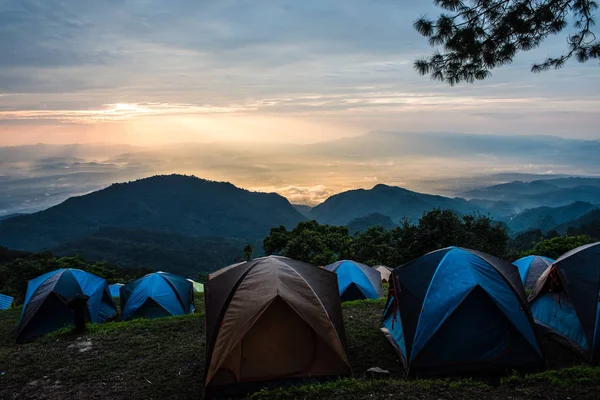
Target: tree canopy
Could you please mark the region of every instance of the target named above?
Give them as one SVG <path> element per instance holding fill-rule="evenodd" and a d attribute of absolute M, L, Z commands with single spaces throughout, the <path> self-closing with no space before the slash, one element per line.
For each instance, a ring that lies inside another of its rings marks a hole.
<path fill-rule="evenodd" d="M 502 257 L 507 247 L 508 237 L 505 227 L 484 216 L 475 216 L 471 215 L 461 216 L 451 210 L 433 210 L 423 215 L 415 226 L 406 221 L 391 230 L 378 226 L 370 227 L 365 231 L 354 236 L 349 235 L 347 227 L 321 225 L 314 221 L 300 223 L 295 229 L 289 231 L 283 227 L 273 228 L 269 236 L 262 242 L 266 254 L 278 254 L 319 265 L 326 265 L 341 259 L 351 259 L 371 265 L 381 264 L 396 267 L 431 251 L 448 246 L 461 246 L 479 250 Z"/>
<path fill-rule="evenodd" d="M 267 255 L 278 254 L 295 259 L 319 265 L 326 265 L 343 258 L 347 258 L 349 254 L 349 247 L 352 240 L 346 227 L 337 226 L 321 225 L 314 221 L 300 222 L 293 230 L 289 231 L 283 226 L 271 229 L 270 235 L 263 240 L 263 247 Z"/>
<path fill-rule="evenodd" d="M 438 48 L 430 57 L 418 59 L 413 66 L 422 75 L 429 75 L 434 79 L 453 85 L 462 82 L 470 82 L 486 79 L 494 68 L 511 63 L 517 53 L 536 48 L 549 36 L 558 34 L 567 28 L 571 22 L 573 31 L 567 35 L 567 48 L 563 53 L 547 58 L 531 67 L 532 72 L 539 72 L 554 68 L 560 68 L 570 59 L 574 57 L 580 62 L 600 58 L 600 44 L 593 32 L 595 11 L 598 7 L 596 0 L 434 0 L 434 4 L 446 11 L 433 20 L 423 16 L 414 23 L 415 29 L 428 39 L 431 46 Z"/>
<path fill-rule="evenodd" d="M 522 256 L 533 255 L 545 256 L 554 259 L 556 259 L 565 253 L 571 250 L 584 245 L 595 242 L 596 240 L 588 236 L 582 235 L 574 236 L 564 235 L 541 241 L 535 244 L 533 248 L 523 253 Z"/>

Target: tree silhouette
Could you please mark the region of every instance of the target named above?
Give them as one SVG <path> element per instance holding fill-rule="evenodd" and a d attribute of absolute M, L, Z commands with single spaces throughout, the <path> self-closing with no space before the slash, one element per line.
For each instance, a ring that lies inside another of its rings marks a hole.
<path fill-rule="evenodd" d="M 565 29 L 571 20 L 574 31 L 567 36 L 568 50 L 555 57 L 549 57 L 541 63 L 532 65 L 532 72 L 538 72 L 561 67 L 574 56 L 580 63 L 600 58 L 600 45 L 591 29 L 595 24 L 594 15 L 598 6 L 596 0 L 434 0 L 434 4 L 447 11 L 438 17 L 436 21 L 423 17 L 414 23 L 414 27 L 419 33 L 428 38 L 431 46 L 442 47 L 443 51 L 436 50 L 432 56 L 415 60 L 414 67 L 422 75 L 430 75 L 432 79 L 454 85 L 461 82 L 472 82 L 489 77 L 492 69 L 512 62 L 517 53 L 538 47 L 548 36 L 557 34 Z"/>
<path fill-rule="evenodd" d="M 243 252 L 243 260 L 246 261 L 250 261 L 254 252 L 254 250 L 251 244 L 248 244 L 244 247 Z"/>

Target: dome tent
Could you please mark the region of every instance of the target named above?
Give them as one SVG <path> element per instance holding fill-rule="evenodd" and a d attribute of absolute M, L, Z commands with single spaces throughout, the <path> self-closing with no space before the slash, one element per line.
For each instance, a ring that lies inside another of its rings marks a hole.
<path fill-rule="evenodd" d="M 324 269 L 336 273 L 338 280 L 339 293 L 342 301 L 347 301 L 367 299 L 377 299 L 383 297 L 383 292 L 380 273 L 376 270 L 368 266 L 354 261 L 346 260 L 341 260 L 323 267 Z"/>
<path fill-rule="evenodd" d="M 512 263 L 518 268 L 522 283 L 527 290 L 531 290 L 535 285 L 538 279 L 547 268 L 551 266 L 554 260 L 546 257 L 533 255 L 521 258 Z"/>
<path fill-rule="evenodd" d="M 372 268 L 376 270 L 380 273 L 381 277 L 381 281 L 386 284 L 389 280 L 392 272 L 392 269 L 388 267 L 381 265 L 379 265 Z"/>
<path fill-rule="evenodd" d="M 117 311 L 109 290 L 106 280 L 78 269 L 59 269 L 42 275 L 29 281 L 18 331 L 17 341 L 22 342 L 32 339 L 42 334 L 46 334 L 74 323 L 74 312 L 69 306 L 70 302 L 81 296 L 87 296 L 86 320 L 93 323 L 101 323 L 116 317 Z"/>
<path fill-rule="evenodd" d="M 116 296 L 116 298 L 120 297 L 120 288 L 125 285 L 121 283 L 117 283 L 109 285 L 109 289 L 112 297 L 115 298 Z"/>
<path fill-rule="evenodd" d="M 210 280 L 227 271 L 230 269 L 237 267 L 241 265 L 243 265 L 247 262 L 243 261 L 245 262 L 240 262 L 232 264 L 213 272 L 208 275 L 208 279 Z"/>
<path fill-rule="evenodd" d="M 0 310 L 6 310 L 10 308 L 14 305 L 14 298 L 11 296 L 5 295 L 0 293 Z"/>
<path fill-rule="evenodd" d="M 516 268 L 508 262 L 481 252 L 454 247 L 450 247 L 429 253 L 395 269 L 391 282 L 381 330 L 399 354 L 407 374 L 429 374 L 446 375 L 456 373 L 485 371 L 490 372 L 542 366 L 544 360 L 542 351 L 536 336 L 533 320 L 527 306 L 525 293 Z"/>
<path fill-rule="evenodd" d="M 542 274 L 529 298 L 531 311 L 537 325 L 560 342 L 571 347 L 592 363 L 600 363 L 600 308 L 598 304 L 600 288 L 600 242 L 579 247 L 566 253 L 560 257 Z"/>
<path fill-rule="evenodd" d="M 238 264 L 222 272 L 205 283 L 206 354 L 205 383 L 207 395 L 219 394 L 224 395 L 246 392 L 287 381 L 315 377 L 323 378 L 351 374 L 351 368 L 345 352 L 345 335 L 340 301 L 337 289 L 337 280 L 335 275 L 306 263 L 279 256 L 269 256 Z"/>
<path fill-rule="evenodd" d="M 121 320 L 128 320 L 136 318 L 157 318 L 170 316 L 183 315 L 194 311 L 193 296 L 193 288 L 192 283 L 182 277 L 166 272 L 157 272 L 148 274 L 143 277 L 124 285 L 120 290 L 121 316 Z"/>
<path fill-rule="evenodd" d="M 196 293 L 203 293 L 204 291 L 204 285 L 191 279 L 187 279 L 187 281 L 191 282 L 193 287 L 193 292 Z"/>

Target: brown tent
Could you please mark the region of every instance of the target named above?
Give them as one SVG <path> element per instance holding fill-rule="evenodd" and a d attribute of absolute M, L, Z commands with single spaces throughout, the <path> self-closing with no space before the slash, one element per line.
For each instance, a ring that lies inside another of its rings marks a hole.
<path fill-rule="evenodd" d="M 351 368 L 345 352 L 345 337 L 341 307 L 335 274 L 306 263 L 279 256 L 270 256 L 231 266 L 205 283 L 205 309 L 207 350 L 205 373 L 205 387 L 208 394 L 244 392 L 289 379 L 349 375 Z"/>
<path fill-rule="evenodd" d="M 240 262 L 228 266 L 213 272 L 208 275 L 208 278 L 209 280 L 214 278 L 219 275 L 231 269 L 244 264 L 247 262 Z"/>
<path fill-rule="evenodd" d="M 386 283 L 389 281 L 391 274 L 391 269 L 385 266 L 381 265 L 374 267 L 380 274 L 381 276 L 381 281 Z"/>

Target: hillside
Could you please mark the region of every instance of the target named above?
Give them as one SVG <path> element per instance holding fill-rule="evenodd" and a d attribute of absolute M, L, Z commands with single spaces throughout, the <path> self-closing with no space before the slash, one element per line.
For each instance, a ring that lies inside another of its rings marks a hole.
<path fill-rule="evenodd" d="M 533 229 L 539 229 L 543 232 L 546 232 L 557 227 L 557 226 L 566 222 L 574 220 L 590 212 L 598 207 L 590 203 L 582 202 L 576 202 L 569 205 L 561 207 L 539 207 L 526 210 L 519 214 L 505 221 L 511 232 L 517 233 Z"/>
<path fill-rule="evenodd" d="M 1 215 L 0 216 L 0 221 L 6 220 L 21 216 L 28 215 L 25 213 L 13 213 L 15 214 Z"/>
<path fill-rule="evenodd" d="M 361 218 L 357 218 L 348 223 L 347 227 L 350 234 L 360 233 L 366 231 L 369 227 L 380 226 L 387 230 L 392 229 L 396 226 L 390 217 L 379 213 L 374 213 Z"/>
<path fill-rule="evenodd" d="M 514 203 L 510 202 L 502 201 L 497 201 L 481 199 L 470 199 L 468 203 L 485 211 L 490 214 L 491 218 L 500 219 L 511 216 L 517 213 L 519 209 L 518 205 Z"/>
<path fill-rule="evenodd" d="M 374 213 L 378 213 L 390 217 L 394 223 L 398 223 L 404 218 L 408 218 L 414 223 L 421 217 L 424 212 L 437 208 L 454 210 L 460 213 L 471 213 L 481 210 L 462 199 L 454 199 L 442 196 L 424 194 L 397 187 L 379 184 L 369 190 L 363 189 L 353 190 L 334 195 L 321 204 L 312 209 L 311 216 L 321 223 L 339 225 L 345 225 L 357 218 L 361 218 Z"/>
<path fill-rule="evenodd" d="M 207 274 L 215 270 L 238 261 L 247 242 L 241 239 L 235 239 L 219 237 L 192 237 L 145 230 L 133 230 L 113 227 L 103 228 L 87 236 L 69 241 L 51 250 L 55 255 L 64 256 L 76 254 L 90 261 L 106 262 L 126 268 L 144 267 L 154 270 L 163 270 L 193 278 L 200 274 Z M 260 248 L 260 241 L 253 243 L 254 248 Z"/>
<path fill-rule="evenodd" d="M 213 182 L 189 176 L 171 175 L 153 177 L 127 183 L 114 184 L 107 188 L 87 195 L 71 198 L 60 204 L 44 211 L 0 222 L 0 244 L 9 248 L 24 250 L 36 250 L 56 248 L 69 241 L 93 234 L 100 228 L 112 227 L 136 230 L 148 230 L 195 237 L 214 236 L 244 239 L 248 241 L 259 240 L 268 234 L 271 227 L 281 225 L 291 227 L 306 219 L 283 197 L 274 193 L 259 193 L 240 189 L 229 183 Z"/>

